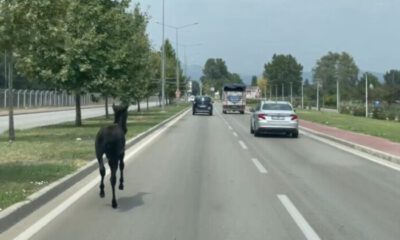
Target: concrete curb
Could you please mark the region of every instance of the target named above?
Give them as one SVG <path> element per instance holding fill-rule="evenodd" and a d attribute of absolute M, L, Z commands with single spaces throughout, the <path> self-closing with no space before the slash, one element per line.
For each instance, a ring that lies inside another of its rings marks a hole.
<path fill-rule="evenodd" d="M 73 173 L 69 174 L 27 197 L 27 200 L 12 205 L 0 212 L 0 233 L 5 231 L 36 210 L 48 202 L 68 188 L 72 186 L 97 169 L 97 159 L 94 159 Z M 174 119 L 182 115 L 187 114 L 188 110 L 187 108 L 156 125 L 144 132 L 127 141 L 126 145 L 126 149 L 130 148 L 142 140 Z"/>
<path fill-rule="evenodd" d="M 371 148 L 358 144 L 345 140 L 322 133 L 305 127 L 300 127 L 300 129 L 305 132 L 324 138 L 346 146 L 360 151 L 371 155 L 382 159 L 388 161 L 398 164 L 400 164 L 400 156 L 397 156 L 384 152 Z"/>

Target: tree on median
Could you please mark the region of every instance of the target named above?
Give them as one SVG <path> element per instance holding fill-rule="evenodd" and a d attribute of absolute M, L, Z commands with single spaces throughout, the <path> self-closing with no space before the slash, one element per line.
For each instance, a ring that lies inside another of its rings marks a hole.
<path fill-rule="evenodd" d="M 272 58 L 271 62 L 264 65 L 264 70 L 263 74 L 264 78 L 269 79 L 271 88 L 274 85 L 278 85 L 279 89 L 283 84 L 284 88 L 284 96 L 288 96 L 290 93 L 290 84 L 293 88 L 293 93 L 298 93 L 301 87 L 303 66 L 297 62 L 296 58 L 291 55 L 280 55 L 274 54 Z"/>

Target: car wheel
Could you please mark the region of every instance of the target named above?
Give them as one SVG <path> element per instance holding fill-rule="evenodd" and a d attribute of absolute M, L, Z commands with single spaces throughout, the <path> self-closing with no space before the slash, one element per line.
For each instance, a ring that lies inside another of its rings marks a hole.
<path fill-rule="evenodd" d="M 223 110 L 223 114 L 226 114 L 228 112 L 225 110 Z"/>
<path fill-rule="evenodd" d="M 240 111 L 240 114 L 244 114 L 244 111 Z"/>
<path fill-rule="evenodd" d="M 260 136 L 260 132 L 257 130 L 253 130 L 254 132 L 254 137 L 259 137 Z"/>
<path fill-rule="evenodd" d="M 192 115 L 195 115 L 197 113 L 194 111 L 193 110 Z"/>
<path fill-rule="evenodd" d="M 299 133 L 297 132 L 299 131 L 296 131 L 292 133 L 292 138 L 298 138 Z"/>
<path fill-rule="evenodd" d="M 209 115 L 212 116 L 213 114 L 212 110 L 211 112 L 210 110 Z"/>

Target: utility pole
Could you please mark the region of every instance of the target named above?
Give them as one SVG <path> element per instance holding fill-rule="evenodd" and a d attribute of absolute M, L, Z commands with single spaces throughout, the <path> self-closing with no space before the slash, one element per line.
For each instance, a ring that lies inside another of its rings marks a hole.
<path fill-rule="evenodd" d="M 5 78 L 4 85 L 5 90 L 7 87 L 7 50 L 5 50 L 4 55 L 4 80 Z"/>
<path fill-rule="evenodd" d="M 9 65 L 8 74 L 8 80 L 9 100 L 9 141 L 14 141 L 15 139 L 14 119 L 13 108 L 13 102 L 14 104 L 13 95 L 13 69 L 12 54 L 9 55 L 11 55 L 11 59 L 9 60 L 8 67 Z"/>
<path fill-rule="evenodd" d="M 319 100 L 319 85 L 320 85 L 318 81 L 317 82 L 317 111 L 320 111 Z"/>
<path fill-rule="evenodd" d="M 290 100 L 291 104 L 293 104 L 292 97 L 292 82 L 290 82 L 290 92 L 291 96 L 290 94 Z"/>
<path fill-rule="evenodd" d="M 162 86 L 161 93 L 161 102 L 162 110 L 164 113 L 165 109 L 165 37 L 164 33 L 165 27 L 164 20 L 165 22 L 165 0 L 163 0 L 162 5 L 162 50 L 161 69 Z"/>
<path fill-rule="evenodd" d="M 338 66 L 336 66 L 336 75 L 337 91 L 337 112 L 340 113 L 340 99 L 339 84 L 339 77 Z"/>
<path fill-rule="evenodd" d="M 365 115 L 367 119 L 368 117 L 368 73 L 366 73 L 365 89 L 366 94 L 365 95 L 365 113 L 366 111 Z"/>
<path fill-rule="evenodd" d="M 180 75 L 179 68 L 180 70 L 179 61 L 179 43 L 178 32 L 179 28 L 176 28 L 176 99 L 177 103 L 180 97 Z"/>
<path fill-rule="evenodd" d="M 284 83 L 282 83 L 282 101 L 284 101 Z"/>
<path fill-rule="evenodd" d="M 302 101 L 302 109 L 304 109 L 304 82 L 302 79 L 301 91 L 302 99 L 301 103 Z"/>
<path fill-rule="evenodd" d="M 277 96 L 278 92 L 278 86 L 279 85 L 275 84 L 275 101 L 279 100 L 278 99 L 278 94 Z"/>
<path fill-rule="evenodd" d="M 270 90 L 270 95 L 269 100 L 272 100 L 272 87 L 271 84 L 269 88 Z"/>

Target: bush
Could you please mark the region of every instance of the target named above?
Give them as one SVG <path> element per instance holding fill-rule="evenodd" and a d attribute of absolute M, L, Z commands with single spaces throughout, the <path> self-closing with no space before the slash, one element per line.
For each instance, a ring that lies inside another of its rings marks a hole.
<path fill-rule="evenodd" d="M 341 106 L 340 111 L 341 114 L 351 114 L 352 109 L 351 108 L 351 107 L 347 105 L 345 106 Z"/>
<path fill-rule="evenodd" d="M 336 95 L 326 95 L 328 96 L 324 96 L 324 100 L 325 106 L 336 106 Z"/>
<path fill-rule="evenodd" d="M 352 111 L 354 116 L 365 116 L 365 109 L 364 107 L 356 106 L 354 107 L 353 107 Z"/>
<path fill-rule="evenodd" d="M 396 116 L 396 113 L 393 111 L 388 111 L 386 115 L 386 116 L 388 119 L 389 120 L 395 120 Z"/>
<path fill-rule="evenodd" d="M 386 115 L 385 111 L 381 108 L 374 108 L 373 113 L 373 118 L 376 119 L 382 120 L 386 120 Z"/>

